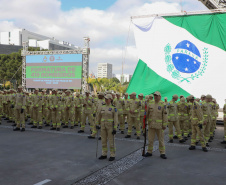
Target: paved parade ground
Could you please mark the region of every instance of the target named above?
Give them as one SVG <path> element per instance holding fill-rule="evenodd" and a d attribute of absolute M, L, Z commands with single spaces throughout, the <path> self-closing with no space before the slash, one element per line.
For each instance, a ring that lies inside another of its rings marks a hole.
<path fill-rule="evenodd" d="M 143 145 L 143 137 L 138 141 L 134 135 L 131 139 L 124 139 L 124 135 L 118 133 L 116 136 L 116 159 L 113 163 L 106 160 L 101 161 L 96 158 L 96 154 L 97 140 L 87 138 L 90 132 L 87 127 L 85 134 L 77 134 L 78 128 L 74 129 L 63 129 L 59 132 L 55 131 L 50 131 L 48 126 L 41 130 L 37 129 L 32 129 L 26 124 L 26 132 L 12 131 L 12 123 L 8 123 L 4 120 L 0 126 L 0 133 L 1 137 L 0 142 L 1 149 L 0 156 L 0 185 L 40 185 L 44 184 L 48 185 L 91 184 L 99 184 L 122 185 L 127 184 L 132 185 L 134 184 L 171 185 L 189 185 L 202 184 L 209 185 L 216 184 L 223 185 L 226 181 L 226 152 L 225 145 L 220 144 L 223 137 L 223 126 L 217 126 L 216 133 L 214 140 L 210 145 L 209 152 L 206 153 L 201 150 L 200 144 L 195 151 L 188 151 L 190 140 L 183 144 L 179 144 L 178 140 L 174 140 L 174 143 L 167 143 L 167 129 L 165 134 L 167 160 L 164 160 L 159 157 L 158 142 L 155 142 L 153 156 L 148 158 L 141 157 L 141 149 Z M 101 141 L 98 142 L 98 158 L 101 154 Z"/>

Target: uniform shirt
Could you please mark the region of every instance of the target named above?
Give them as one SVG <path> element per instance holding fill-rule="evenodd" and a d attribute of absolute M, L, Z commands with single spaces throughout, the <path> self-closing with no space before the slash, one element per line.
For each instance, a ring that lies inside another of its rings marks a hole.
<path fill-rule="evenodd" d="M 141 104 L 140 112 L 140 116 L 143 117 L 144 116 L 145 108 L 146 101 L 143 99 L 144 100 L 140 100 Z"/>
<path fill-rule="evenodd" d="M 84 97 L 83 101 L 83 105 L 87 105 L 83 107 L 84 114 L 85 113 L 92 113 L 93 110 L 92 109 L 93 107 L 92 98 L 89 97 L 86 101 L 86 97 Z"/>
<path fill-rule="evenodd" d="M 16 93 L 15 100 L 15 109 L 25 109 L 26 101 L 26 96 L 22 93 Z"/>
<path fill-rule="evenodd" d="M 149 103 L 147 109 L 147 116 L 149 127 L 155 129 L 162 129 L 163 126 L 167 127 L 168 118 L 166 105 L 165 107 L 164 102 L 161 101 L 157 103 L 154 102 L 156 101 L 153 101 Z"/>
<path fill-rule="evenodd" d="M 177 103 L 172 101 L 171 100 L 168 104 L 167 109 L 168 107 L 168 117 L 169 121 L 177 121 L 178 120 L 178 116 Z"/>
<path fill-rule="evenodd" d="M 189 111 L 188 108 L 188 103 L 180 101 L 177 103 L 178 116 L 180 120 L 187 120 Z"/>
<path fill-rule="evenodd" d="M 70 95 L 68 96 L 64 96 L 65 109 L 66 107 L 71 108 L 74 104 L 74 97 Z"/>
<path fill-rule="evenodd" d="M 61 96 L 59 95 L 51 95 L 49 98 L 49 99 L 50 108 L 54 109 L 52 108 L 60 109 L 61 107 Z"/>
<path fill-rule="evenodd" d="M 225 103 L 223 109 L 224 119 L 226 119 L 226 105 Z"/>
<path fill-rule="evenodd" d="M 109 105 L 103 104 L 105 105 L 102 105 L 99 113 L 98 113 L 96 125 L 103 124 L 112 124 L 112 128 L 116 130 L 117 129 L 118 121 L 118 115 L 117 108 L 113 107 L 115 106 Z"/>
<path fill-rule="evenodd" d="M 198 121 L 199 124 L 202 124 L 203 120 L 203 115 L 202 110 L 199 104 L 200 103 L 195 102 L 193 104 L 192 102 L 191 111 L 191 120 L 196 121 Z"/>
<path fill-rule="evenodd" d="M 43 100 L 43 98 L 41 94 L 36 94 L 38 95 L 34 94 L 33 97 L 33 107 L 38 108 L 42 108 Z"/>
<path fill-rule="evenodd" d="M 98 99 L 97 103 L 96 108 L 94 111 L 94 113 L 98 113 L 100 110 L 103 104 L 104 106 L 105 102 L 105 99 Z"/>
<path fill-rule="evenodd" d="M 119 98 L 119 99 L 116 98 L 113 103 L 117 109 L 118 111 L 118 115 L 124 114 L 123 113 L 123 106 L 124 102 L 123 99 Z"/>
<path fill-rule="evenodd" d="M 128 114 L 129 112 L 129 103 L 130 99 L 124 99 L 123 104 L 123 114 Z"/>
<path fill-rule="evenodd" d="M 212 109 L 213 107 L 211 102 L 202 101 L 201 103 L 200 101 L 200 104 L 203 114 L 204 119 L 210 121 L 211 121 L 212 116 L 211 115 Z"/>
<path fill-rule="evenodd" d="M 136 99 L 135 100 L 131 99 L 130 99 L 129 103 L 128 107 L 129 105 L 129 111 L 133 111 L 134 113 L 133 114 L 129 113 L 131 117 L 139 117 L 140 116 L 140 112 L 141 104 L 140 100 Z"/>
<path fill-rule="evenodd" d="M 83 101 L 82 97 L 77 97 L 73 100 L 75 101 L 75 105 L 76 109 L 78 109 L 82 108 L 82 105 Z"/>

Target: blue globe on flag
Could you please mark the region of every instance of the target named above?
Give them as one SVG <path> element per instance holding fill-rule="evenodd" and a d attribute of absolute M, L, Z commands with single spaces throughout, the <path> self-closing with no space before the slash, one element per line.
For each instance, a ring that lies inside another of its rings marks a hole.
<path fill-rule="evenodd" d="M 199 51 L 197 47 L 191 42 L 187 40 L 181 41 L 183 42 L 178 43 L 174 50 L 178 51 L 172 55 L 172 60 L 174 65 L 177 70 L 183 73 L 193 73 L 197 71 L 200 67 L 201 63 L 201 56 Z"/>

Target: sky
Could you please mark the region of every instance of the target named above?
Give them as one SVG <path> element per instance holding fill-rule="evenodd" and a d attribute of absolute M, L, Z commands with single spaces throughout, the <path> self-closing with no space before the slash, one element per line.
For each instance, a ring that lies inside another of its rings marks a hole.
<path fill-rule="evenodd" d="M 50 37 L 53 37 L 59 40 L 66 41 L 80 47 L 83 47 L 83 37 L 90 37 L 90 46 L 91 50 L 90 59 L 90 73 L 97 73 L 97 63 L 109 63 L 113 64 L 113 74 L 122 74 L 122 62 L 124 62 L 124 74 L 133 74 L 137 64 L 138 60 L 133 32 L 133 28 L 130 17 L 137 15 L 143 15 L 165 13 L 177 13 L 181 11 L 181 7 L 180 0 L 0 0 L 0 8 L 0 31 L 9 31 L 14 29 L 23 28 L 30 31 Z M 202 3 L 197 0 L 182 0 L 182 6 L 184 11 L 191 11 L 208 10 Z"/>

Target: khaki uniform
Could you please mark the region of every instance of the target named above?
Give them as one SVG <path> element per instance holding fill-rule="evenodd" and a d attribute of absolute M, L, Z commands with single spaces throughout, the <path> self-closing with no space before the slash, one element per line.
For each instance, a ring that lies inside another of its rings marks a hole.
<path fill-rule="evenodd" d="M 81 122 L 82 118 L 82 107 L 83 103 L 82 105 L 83 100 L 82 97 L 76 97 L 74 101 L 75 101 L 75 114 L 74 119 L 75 117 L 74 121 L 76 126 Z"/>
<path fill-rule="evenodd" d="M 52 122 L 53 128 L 60 128 L 61 126 L 61 121 L 60 123 L 61 119 L 61 96 L 59 95 L 51 95 L 50 98 L 49 102 L 51 110 Z"/>
<path fill-rule="evenodd" d="M 214 131 L 216 127 L 216 123 L 217 119 L 216 114 L 216 109 L 217 107 L 215 106 L 217 105 L 211 102 L 212 108 L 212 113 L 211 111 L 212 118 L 210 126 L 210 137 L 213 137 L 214 135 Z"/>
<path fill-rule="evenodd" d="M 107 146 L 107 141 L 109 142 L 110 150 L 110 157 L 115 157 L 115 150 L 116 152 L 114 136 L 112 133 L 114 129 L 115 130 L 117 129 L 118 119 L 118 114 L 117 110 L 114 106 L 110 105 L 103 105 L 101 108 L 99 113 L 98 113 L 96 125 L 101 125 L 101 130 L 102 152 L 102 156 L 107 156 L 108 149 Z"/>
<path fill-rule="evenodd" d="M 181 139 L 182 141 L 182 136 L 180 128 L 178 116 L 177 103 L 172 101 L 171 100 L 168 104 L 168 116 L 169 124 L 168 122 L 169 132 L 169 139 L 172 140 L 173 140 L 173 126 L 175 127 L 176 131 L 175 130 L 175 135 L 177 135 L 180 141 Z"/>
<path fill-rule="evenodd" d="M 196 136 L 197 134 L 200 139 L 200 142 L 202 146 L 202 147 L 206 147 L 205 140 L 204 142 L 203 134 L 200 128 L 199 129 L 199 124 L 202 124 L 203 122 L 203 115 L 202 110 L 200 106 L 197 102 L 195 102 L 192 104 L 191 111 L 191 119 L 192 129 L 191 146 L 195 146 L 196 144 Z"/>
<path fill-rule="evenodd" d="M 210 127 L 212 119 L 211 113 L 212 111 L 212 107 L 213 109 L 212 103 L 208 103 L 205 101 L 201 102 L 200 105 L 203 113 L 204 121 L 205 123 L 206 121 L 206 125 L 203 125 L 203 131 L 206 144 L 207 142 L 208 144 L 208 140 L 210 139 Z"/>
<path fill-rule="evenodd" d="M 26 116 L 24 117 L 29 118 L 30 116 L 30 112 L 31 108 L 30 110 L 31 102 L 31 97 L 28 95 L 26 95 Z"/>
<path fill-rule="evenodd" d="M 123 121 L 126 123 L 127 122 L 129 118 L 128 119 L 129 111 L 129 103 L 130 99 L 124 99 L 123 104 Z"/>
<path fill-rule="evenodd" d="M 34 94 L 33 97 L 33 103 L 32 101 L 33 107 L 33 125 L 36 126 L 42 126 L 42 112 L 43 98 L 41 94 Z"/>
<path fill-rule="evenodd" d="M 146 103 L 144 99 L 142 100 L 141 101 L 140 117 L 140 126 L 144 125 L 143 124 L 144 115 L 145 111 L 145 105 Z"/>
<path fill-rule="evenodd" d="M 224 120 L 224 141 L 226 141 L 226 105 L 225 103 L 223 108 Z"/>
<path fill-rule="evenodd" d="M 22 128 L 25 128 L 25 116 L 26 100 L 26 96 L 22 93 L 17 93 L 15 99 L 15 121 L 17 125 L 15 126 L 18 128 L 20 128 L 20 124 L 22 124 Z M 21 109 L 23 109 L 23 111 L 21 114 Z"/>
<path fill-rule="evenodd" d="M 105 99 L 98 99 L 96 106 L 96 108 L 94 112 L 94 113 L 96 117 L 94 117 L 95 122 L 94 120 L 94 125 L 93 130 L 91 136 L 94 137 L 96 136 L 97 132 L 96 125 L 95 127 L 96 123 L 96 119 L 95 118 L 97 118 L 99 113 L 100 113 L 101 110 L 100 110 L 105 103 Z"/>
<path fill-rule="evenodd" d="M 189 126 L 188 111 L 188 104 L 185 102 L 180 101 L 177 103 L 178 113 L 179 123 L 181 131 L 181 132 L 184 136 L 185 137 L 187 138 L 189 133 Z"/>
<path fill-rule="evenodd" d="M 168 118 L 167 111 L 166 107 L 162 101 L 158 102 L 160 103 L 155 103 L 154 101 L 150 101 L 147 108 L 148 132 L 148 153 L 150 153 L 151 154 L 153 150 L 153 146 L 155 137 L 155 133 L 157 135 L 159 142 L 159 150 L 161 154 L 165 154 L 164 136 L 164 132 L 162 128 L 163 126 L 166 127 L 167 125 L 167 120 Z"/>
<path fill-rule="evenodd" d="M 118 111 L 118 115 L 119 129 L 120 131 L 124 131 L 125 127 L 125 123 L 123 119 L 123 106 L 124 102 L 123 99 L 119 98 L 121 99 L 115 99 L 113 103 L 117 109 Z"/>
<path fill-rule="evenodd" d="M 92 98 L 89 97 L 86 101 L 86 97 L 84 97 L 83 102 L 83 108 L 82 117 L 81 130 L 83 130 L 84 132 L 86 121 L 87 116 L 88 118 L 88 122 L 90 123 L 90 127 L 92 131 L 93 129 L 93 114 L 92 116 L 93 111 L 93 109 L 92 111 L 93 105 Z"/>
<path fill-rule="evenodd" d="M 47 95 L 43 98 L 45 98 L 45 105 L 46 115 L 45 120 L 47 125 L 50 125 L 50 123 L 52 119 L 52 111 L 50 103 L 50 100 L 52 95 Z"/>
<path fill-rule="evenodd" d="M 138 137 L 139 137 L 141 133 L 140 124 L 140 112 L 141 104 L 140 100 L 136 99 L 135 100 L 131 99 L 130 100 L 128 106 L 130 111 L 134 111 L 134 113 L 131 113 L 129 112 L 128 130 L 127 136 L 128 135 L 130 136 L 132 132 L 132 126 L 134 125 L 136 128 L 136 132 Z"/>
<path fill-rule="evenodd" d="M 67 127 L 70 119 L 71 125 L 72 126 L 74 126 L 74 97 L 70 95 L 69 96 L 65 96 L 64 98 L 65 106 L 64 105 L 65 109 L 64 111 L 65 115 L 65 124 Z"/>

